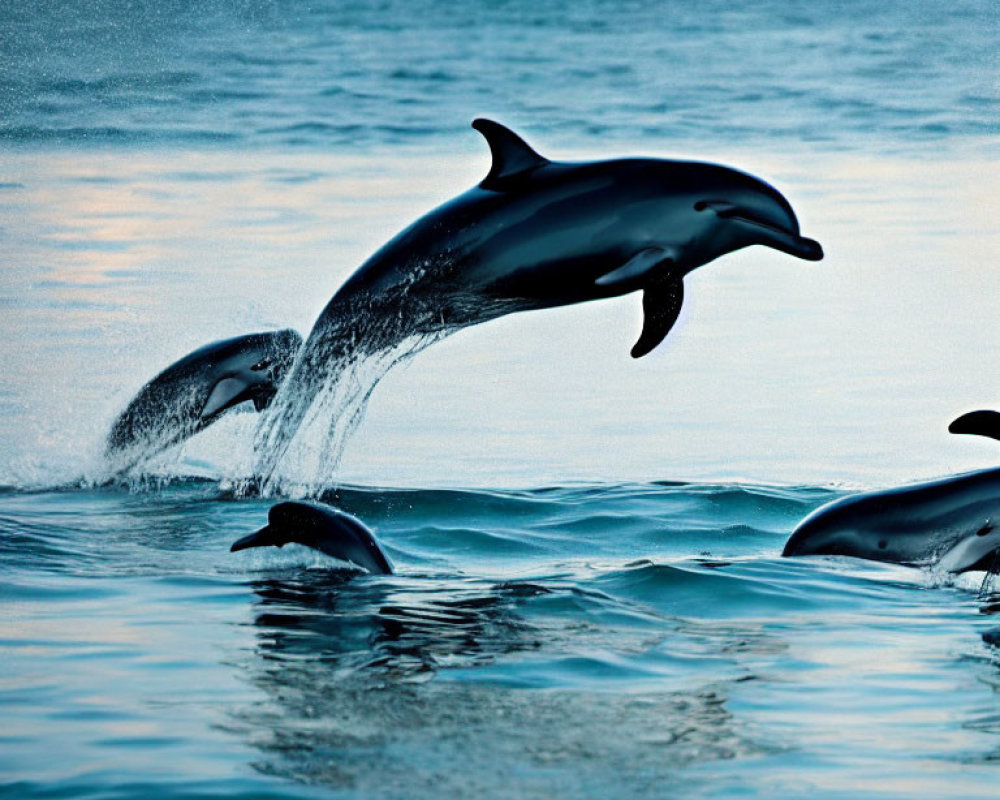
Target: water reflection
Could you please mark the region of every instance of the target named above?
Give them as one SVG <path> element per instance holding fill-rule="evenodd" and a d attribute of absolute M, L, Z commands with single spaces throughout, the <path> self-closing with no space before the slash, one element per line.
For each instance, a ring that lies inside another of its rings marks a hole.
<path fill-rule="evenodd" d="M 242 668 L 268 700 L 235 713 L 231 726 L 261 752 L 253 766 L 263 773 L 355 791 L 358 796 L 467 796 L 503 792 L 533 796 L 662 796 L 662 780 L 683 781 L 680 772 L 693 764 L 764 753 L 768 748 L 751 739 L 728 707 L 729 682 L 718 679 L 679 690 L 601 691 L 597 675 L 590 690 L 526 689 L 505 684 L 504 674 L 560 656 L 570 662 L 592 651 L 595 635 L 607 647 L 619 647 L 623 663 L 630 638 L 621 631 L 576 617 L 540 614 L 531 606 L 569 598 L 582 590 L 568 585 L 515 581 L 493 582 L 453 577 L 373 579 L 339 572 L 311 572 L 268 577 L 254 582 L 256 647 Z"/>
<path fill-rule="evenodd" d="M 466 666 L 491 662 L 496 656 L 541 646 L 538 631 L 516 614 L 516 606 L 528 598 L 551 591 L 541 586 L 525 583 L 504 583 L 463 589 L 437 581 L 407 581 L 400 583 L 357 576 L 356 572 L 328 571 L 285 580 L 271 578 L 254 582 L 253 587 L 259 598 L 254 623 L 258 629 L 258 653 L 267 660 L 308 659 L 334 669 L 341 678 L 352 676 L 369 681 L 374 673 L 404 679 L 429 674 L 443 667 Z"/>

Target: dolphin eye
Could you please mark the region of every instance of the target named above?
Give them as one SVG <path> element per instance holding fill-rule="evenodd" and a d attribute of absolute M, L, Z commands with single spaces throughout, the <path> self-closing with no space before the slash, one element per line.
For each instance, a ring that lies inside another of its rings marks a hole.
<path fill-rule="evenodd" d="M 696 202 L 695 202 L 693 207 L 695 211 L 701 212 L 708 208 L 708 202 L 701 200 Z"/>
<path fill-rule="evenodd" d="M 985 536 L 993 530 L 993 525 L 987 522 L 983 527 L 976 532 L 976 536 L 979 537 Z"/>
<path fill-rule="evenodd" d="M 272 365 L 272 360 L 268 358 L 265 358 L 252 365 L 250 369 L 253 371 L 261 371 L 266 369 Z"/>

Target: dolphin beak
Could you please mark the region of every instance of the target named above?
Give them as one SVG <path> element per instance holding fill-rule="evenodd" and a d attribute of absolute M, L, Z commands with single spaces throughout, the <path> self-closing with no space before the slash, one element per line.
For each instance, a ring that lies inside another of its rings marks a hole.
<path fill-rule="evenodd" d="M 753 228 L 755 237 L 759 243 L 808 261 L 818 261 L 823 259 L 824 255 L 822 247 L 818 241 L 800 235 L 796 232 L 785 230 L 753 220 L 742 218 L 731 218 L 746 226 Z"/>
<path fill-rule="evenodd" d="M 818 261 L 824 257 L 823 249 L 818 241 L 802 236 L 797 232 L 797 225 L 793 228 L 780 227 L 763 220 L 744 208 L 725 201 L 706 200 L 697 202 L 694 207 L 696 211 L 711 209 L 722 219 L 741 228 L 753 239 L 753 243 L 762 244 L 805 260 Z"/>
<path fill-rule="evenodd" d="M 256 532 L 248 535 L 238 540 L 231 545 L 230 551 L 234 552 L 254 547 L 269 546 L 281 546 L 274 537 L 270 526 L 266 526 Z"/>
<path fill-rule="evenodd" d="M 808 261 L 818 261 L 823 259 L 824 253 L 821 244 L 816 240 L 800 236 L 795 236 L 787 247 L 773 245 L 778 249 Z"/>

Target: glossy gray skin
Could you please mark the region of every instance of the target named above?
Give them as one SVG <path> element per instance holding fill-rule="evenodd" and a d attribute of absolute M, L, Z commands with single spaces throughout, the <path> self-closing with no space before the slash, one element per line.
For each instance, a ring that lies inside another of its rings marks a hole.
<path fill-rule="evenodd" d="M 251 334 L 205 345 L 171 365 L 146 384 L 113 423 L 107 439 L 105 455 L 109 462 L 119 470 L 125 470 L 206 428 L 231 408 L 250 400 L 259 411 L 270 403 L 302 343 L 302 337 L 293 329 Z"/>
<path fill-rule="evenodd" d="M 393 574 L 392 565 L 371 531 L 355 517 L 325 505 L 290 501 L 276 504 L 268 512 L 268 526 L 235 542 L 231 547 L 232 552 L 254 547 L 270 546 L 281 547 L 289 543 L 296 543 L 318 550 L 339 560 L 349 562 L 374 574 Z"/>
<path fill-rule="evenodd" d="M 975 569 L 995 571 L 1000 565 L 1000 467 L 918 484 L 846 497 L 816 509 L 797 526 L 785 546 L 783 556 L 825 555 L 850 556 L 879 561 L 913 565 L 937 564 L 945 570 L 957 573 Z"/>

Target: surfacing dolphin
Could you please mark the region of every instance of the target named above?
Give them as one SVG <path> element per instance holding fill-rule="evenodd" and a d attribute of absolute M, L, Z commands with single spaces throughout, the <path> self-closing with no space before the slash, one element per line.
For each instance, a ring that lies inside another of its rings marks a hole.
<path fill-rule="evenodd" d="M 302 343 L 302 338 L 295 330 L 288 330 L 250 334 L 205 345 L 169 366 L 144 386 L 114 422 L 106 441 L 105 459 L 118 471 L 130 469 L 144 460 L 188 438 L 212 424 L 231 408 L 250 400 L 258 412 L 269 405 Z"/>
<path fill-rule="evenodd" d="M 1000 468 L 994 468 L 923 483 L 845 497 L 825 505 L 811 513 L 796 527 L 784 548 L 783 556 L 823 555 L 850 556 L 872 560 L 912 565 L 936 564 L 945 571 L 956 573 L 980 569 L 994 574 L 1000 570 Z M 952 433 L 972 433 L 998 438 L 996 425 L 1000 418 L 995 412 L 974 412 L 956 419 L 948 428 Z"/>
<path fill-rule="evenodd" d="M 370 530 L 355 517 L 323 504 L 288 501 L 274 505 L 268 512 L 268 523 L 264 528 L 237 541 L 230 548 L 232 552 L 254 547 L 269 546 L 281 547 L 289 543 L 296 543 L 318 550 L 339 560 L 349 562 L 374 574 L 391 574 L 393 570 L 389 559 Z"/>
<path fill-rule="evenodd" d="M 798 221 L 788 201 L 769 184 L 743 172 L 715 164 L 642 158 L 576 163 L 551 161 L 537 153 L 514 132 L 496 122 L 478 118 L 472 124 L 486 139 L 493 157 L 489 173 L 479 184 L 416 221 L 371 256 L 334 295 L 317 320 L 258 438 L 259 469 L 265 479 L 291 441 L 317 395 L 352 361 L 389 350 L 414 337 L 426 342 L 443 333 L 518 311 L 542 309 L 643 291 L 644 328 L 630 354 L 638 359 L 657 346 L 675 323 L 683 301 L 683 277 L 694 269 L 732 251 L 758 243 L 813 262 L 824 257 L 820 243 L 800 235 Z"/>

